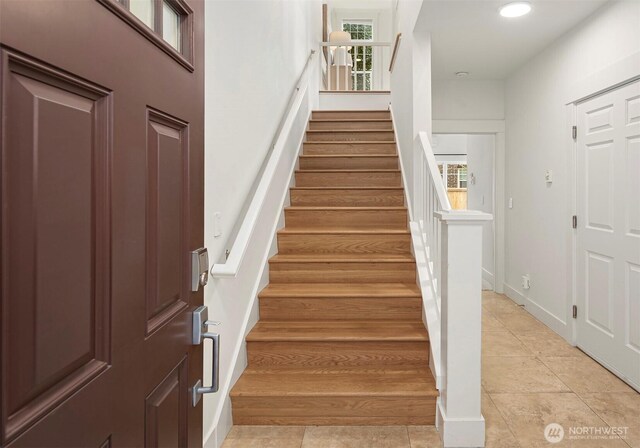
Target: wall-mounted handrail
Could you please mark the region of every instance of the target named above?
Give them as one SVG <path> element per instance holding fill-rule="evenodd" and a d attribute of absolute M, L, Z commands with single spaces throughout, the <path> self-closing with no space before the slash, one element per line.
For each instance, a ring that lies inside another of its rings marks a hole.
<path fill-rule="evenodd" d="M 389 67 L 389 72 L 392 72 L 398 52 L 401 39 L 402 33 L 398 33 L 396 37 L 393 50 Z"/>
<path fill-rule="evenodd" d="M 228 257 L 224 263 L 215 263 L 211 268 L 211 276 L 216 277 L 236 277 L 248 247 L 249 242 L 253 233 L 269 187 L 275 174 L 278 162 L 285 148 L 285 143 L 293 125 L 298 111 L 306 94 L 308 86 L 306 76 L 316 51 L 311 49 L 310 54 L 298 79 L 282 118 L 275 133 L 274 141 L 266 155 L 261 170 L 258 174 L 253 193 L 244 214 L 240 225 L 233 241 Z"/>

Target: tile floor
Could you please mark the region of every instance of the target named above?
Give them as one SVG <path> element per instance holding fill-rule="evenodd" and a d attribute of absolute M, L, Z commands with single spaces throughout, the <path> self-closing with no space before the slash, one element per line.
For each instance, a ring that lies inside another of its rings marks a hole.
<path fill-rule="evenodd" d="M 483 381 L 482 409 L 486 422 L 486 448 L 568 447 L 640 448 L 640 395 L 579 350 L 570 345 L 506 297 L 492 292 L 484 292 L 483 297 Z M 224 443 L 222 448 L 432 448 L 441 447 L 440 439 L 434 427 L 409 427 L 399 426 L 377 427 L 314 427 L 234 426 Z M 627 427 L 625 436 L 608 439 L 570 439 L 567 434 L 570 427 L 594 427 L 603 430 L 610 427 Z M 567 433 L 561 443 L 551 444 L 544 439 L 543 432 L 546 425 L 553 422 L 561 424 Z"/>

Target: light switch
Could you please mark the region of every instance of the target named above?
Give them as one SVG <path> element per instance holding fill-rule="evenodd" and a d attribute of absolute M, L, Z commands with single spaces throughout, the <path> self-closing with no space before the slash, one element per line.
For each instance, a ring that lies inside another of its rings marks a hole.
<path fill-rule="evenodd" d="M 214 215 L 214 235 L 212 235 L 216 238 L 221 236 L 221 212 L 215 212 Z"/>
<path fill-rule="evenodd" d="M 513 198 L 510 197 L 508 201 L 508 208 L 511 209 L 513 208 Z"/>

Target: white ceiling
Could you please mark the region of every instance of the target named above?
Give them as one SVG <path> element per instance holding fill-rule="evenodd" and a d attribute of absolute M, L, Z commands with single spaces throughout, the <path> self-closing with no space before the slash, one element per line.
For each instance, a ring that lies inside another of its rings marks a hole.
<path fill-rule="evenodd" d="M 421 16 L 432 34 L 432 69 L 434 79 L 453 79 L 457 71 L 467 71 L 471 74 L 465 79 L 502 79 L 576 25 L 604 4 L 608 0 L 532 0 L 533 9 L 529 14 L 522 17 L 509 19 L 501 17 L 498 12 L 499 7 L 513 0 L 425 0 Z"/>

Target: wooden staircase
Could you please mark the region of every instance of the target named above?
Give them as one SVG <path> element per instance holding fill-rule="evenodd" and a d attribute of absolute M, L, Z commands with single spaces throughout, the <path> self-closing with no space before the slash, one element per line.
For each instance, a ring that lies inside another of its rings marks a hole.
<path fill-rule="evenodd" d="M 247 336 L 248 367 L 232 389 L 231 395 L 234 424 L 244 425 L 434 425 L 437 393 L 429 366 L 429 339 L 422 321 L 422 298 L 416 283 L 416 272 L 392 124 L 389 111 L 314 111 L 291 193 L 291 206 L 285 209 L 285 228 L 278 232 L 278 254 L 269 260 L 270 284 L 259 294 L 260 320 Z"/>

